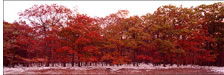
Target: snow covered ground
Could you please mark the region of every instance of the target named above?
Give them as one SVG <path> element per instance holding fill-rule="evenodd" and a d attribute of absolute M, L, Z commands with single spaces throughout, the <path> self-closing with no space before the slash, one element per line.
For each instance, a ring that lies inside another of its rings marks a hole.
<path fill-rule="evenodd" d="M 206 69 L 206 70 L 214 72 L 220 74 L 224 74 L 224 67 L 209 66 L 205 66 L 191 65 L 186 65 L 177 67 L 177 65 L 171 65 L 173 66 L 168 65 L 167 64 L 165 68 L 163 65 L 155 66 L 151 65 L 153 64 L 139 64 L 139 66 L 134 66 L 130 64 L 123 65 L 119 66 L 103 66 L 99 64 L 100 65 L 94 66 L 88 66 L 76 67 L 78 66 L 71 67 L 69 64 L 68 67 L 63 67 L 59 65 L 56 65 L 56 67 L 36 67 L 38 66 L 28 67 L 16 66 L 15 68 L 5 67 L 4 68 L 4 74 L 18 74 L 26 72 L 24 73 L 26 73 L 30 71 L 47 70 L 51 69 L 68 70 L 92 70 L 96 69 L 111 70 L 109 71 L 114 72 L 119 70 L 120 71 L 122 69 L 131 69 L 136 71 L 140 71 L 138 70 L 142 69 L 149 71 L 151 70 L 155 71 L 153 70 L 166 69 L 172 69 L 176 68 L 181 69 L 185 68 L 196 69 Z M 32 72 L 31 74 L 33 74 Z"/>
<path fill-rule="evenodd" d="M 215 72 L 222 74 L 224 74 L 224 67 L 211 66 L 205 66 L 204 68 L 208 69 Z"/>

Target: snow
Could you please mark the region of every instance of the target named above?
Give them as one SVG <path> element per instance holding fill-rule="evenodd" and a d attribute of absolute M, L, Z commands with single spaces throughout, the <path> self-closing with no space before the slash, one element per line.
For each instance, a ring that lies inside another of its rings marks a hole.
<path fill-rule="evenodd" d="M 145 70 L 149 71 L 153 69 L 162 69 L 179 68 L 193 68 L 198 69 L 202 68 L 206 69 L 222 74 L 224 74 L 224 67 L 209 66 L 205 66 L 191 65 L 182 65 L 178 66 L 174 64 L 174 65 L 170 66 L 172 65 L 166 65 L 166 67 L 165 67 L 162 65 L 154 66 L 151 64 L 146 64 L 143 63 L 139 64 L 139 66 L 134 66 L 131 64 L 127 64 L 119 66 L 113 65 L 115 66 L 108 66 L 110 65 L 105 66 L 107 65 L 102 66 L 102 64 L 98 64 L 95 66 L 84 66 L 80 67 L 76 66 L 72 67 L 71 66 L 70 64 L 66 64 L 67 67 L 63 67 L 63 66 L 59 64 L 55 64 L 55 67 L 47 67 L 43 66 L 39 67 L 34 64 L 32 66 L 34 67 L 24 67 L 20 65 L 16 66 L 15 68 L 5 67 L 4 68 L 4 74 L 13 74 L 27 72 L 29 70 L 36 70 L 53 69 L 66 69 L 83 70 L 100 69 L 107 69 L 111 71 L 118 71 L 120 69 L 147 69 Z"/>
<path fill-rule="evenodd" d="M 224 67 L 211 66 L 207 66 L 204 68 L 210 69 L 212 71 L 222 74 L 224 74 Z"/>
<path fill-rule="evenodd" d="M 151 64 L 146 64 L 142 63 L 140 64 L 138 65 L 140 66 L 134 66 L 131 64 L 127 64 L 119 66 L 100 66 L 100 65 L 96 67 L 93 68 L 108 68 L 113 69 L 110 71 L 116 71 L 123 68 L 134 69 L 150 69 L 148 70 L 153 69 L 163 69 L 178 68 L 199 68 L 199 66 L 195 65 L 186 65 L 182 66 L 184 65 L 178 67 L 177 65 L 171 65 L 173 66 L 168 65 L 167 64 L 165 68 L 163 65 L 154 66 Z"/>
<path fill-rule="evenodd" d="M 24 69 L 20 68 L 8 68 L 4 67 L 4 74 L 13 74 L 20 73 L 24 71 Z"/>

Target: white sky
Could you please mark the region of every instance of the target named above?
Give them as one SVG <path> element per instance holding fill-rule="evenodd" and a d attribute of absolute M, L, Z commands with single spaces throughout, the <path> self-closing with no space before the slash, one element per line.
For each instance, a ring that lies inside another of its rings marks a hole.
<path fill-rule="evenodd" d="M 203 4 L 212 4 L 216 2 L 221 2 L 219 1 L 4 1 L 4 20 L 8 22 L 13 22 L 18 19 L 18 12 L 24 11 L 26 9 L 31 7 L 35 4 L 39 4 L 37 5 L 44 4 L 56 4 L 63 5 L 71 9 L 77 8 L 79 13 L 87 14 L 88 16 L 95 17 L 93 16 L 103 17 L 108 15 L 112 13 L 116 13 L 119 10 L 126 10 L 130 11 L 129 16 L 136 15 L 140 16 L 145 14 L 148 13 L 153 13 L 159 6 L 166 5 L 170 4 L 178 6 L 183 5 L 183 7 L 187 7 L 196 6 Z"/>

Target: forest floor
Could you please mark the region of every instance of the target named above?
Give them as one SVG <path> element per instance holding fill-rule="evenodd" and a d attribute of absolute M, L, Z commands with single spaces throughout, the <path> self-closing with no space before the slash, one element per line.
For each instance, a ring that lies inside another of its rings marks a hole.
<path fill-rule="evenodd" d="M 90 66 L 76 67 L 78 66 L 72 67 L 18 67 L 14 68 L 4 67 L 4 74 L 105 74 L 103 75 L 108 74 L 151 74 L 155 75 L 166 74 L 176 75 L 185 74 L 190 75 L 194 74 L 199 75 L 208 75 L 210 74 L 215 75 L 219 74 L 224 75 L 224 67 L 205 66 L 189 66 L 191 65 L 185 66 L 178 66 L 180 67 L 174 66 L 165 66 L 167 67 L 160 66 L 156 66 L 144 65 L 144 64 L 137 67 L 135 66 L 125 65 L 127 66 Z"/>

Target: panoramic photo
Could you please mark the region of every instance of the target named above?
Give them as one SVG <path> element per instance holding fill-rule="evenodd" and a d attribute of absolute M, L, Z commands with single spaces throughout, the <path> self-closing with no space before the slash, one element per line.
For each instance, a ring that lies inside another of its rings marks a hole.
<path fill-rule="evenodd" d="M 3 6 L 4 10 L 3 25 L 3 74 L 63 74 L 95 74 L 103 75 L 114 74 L 159 75 L 174 75 L 186 74 L 191 75 L 218 75 L 216 74 L 224 75 L 224 1 L 9 1 L 5 0 Z"/>

